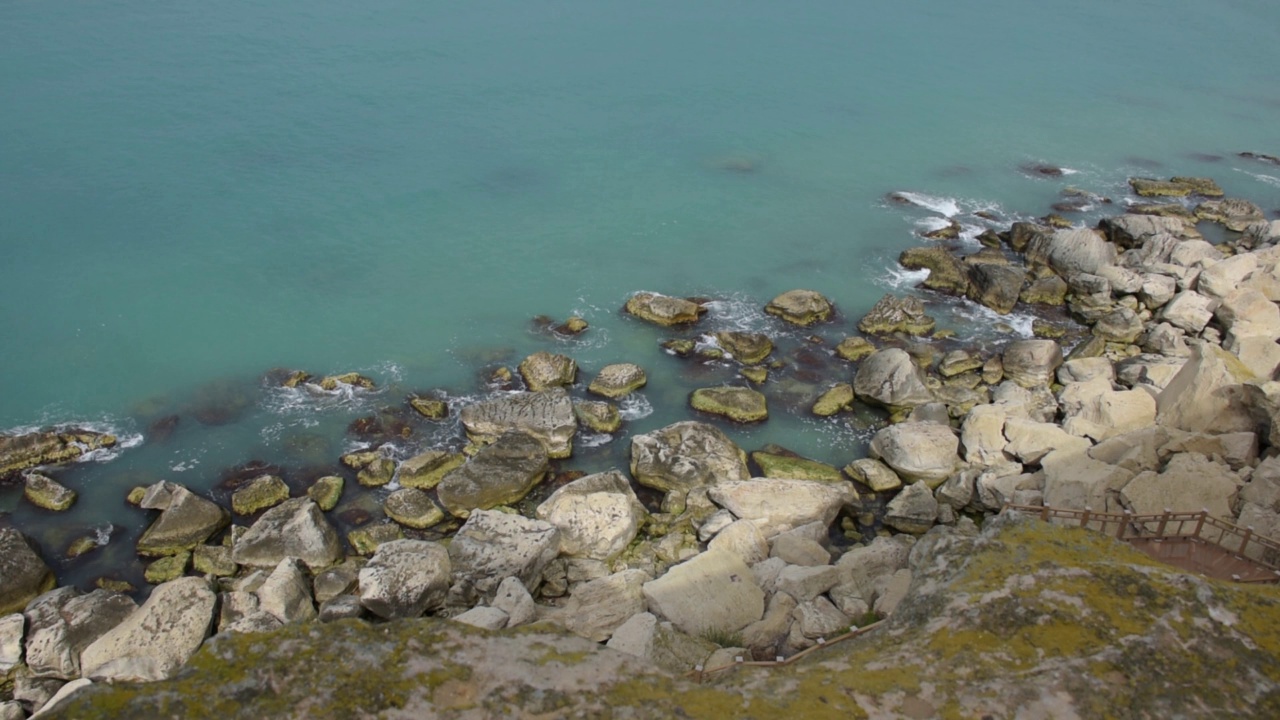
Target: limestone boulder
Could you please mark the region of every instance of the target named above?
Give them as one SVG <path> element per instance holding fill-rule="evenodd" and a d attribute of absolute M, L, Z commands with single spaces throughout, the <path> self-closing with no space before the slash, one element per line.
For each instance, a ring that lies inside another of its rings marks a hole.
<path fill-rule="evenodd" d="M 1214 316 L 1228 333 L 1224 343 L 1229 348 L 1243 338 L 1258 337 L 1273 342 L 1280 338 L 1280 307 L 1255 289 L 1231 290 L 1214 312 Z"/>
<path fill-rule="evenodd" d="M 549 522 L 495 511 L 476 510 L 455 534 L 448 548 L 452 571 L 451 595 L 470 603 L 477 598 L 491 599 L 502 581 L 509 577 L 517 577 L 531 592 L 537 590 L 544 569 L 560 552 L 560 531 Z"/>
<path fill-rule="evenodd" d="M 518 577 L 508 577 L 499 584 L 492 602 L 492 606 L 505 612 L 508 616 L 507 627 L 517 627 L 526 624 L 534 620 L 537 614 L 537 608 L 532 597 Z"/>
<path fill-rule="evenodd" d="M 899 297 L 892 294 L 885 294 L 858 323 L 858 328 L 861 332 L 872 335 L 887 335 L 897 333 L 916 336 L 929 334 L 936 327 L 936 320 L 926 314 L 924 303 L 917 297 L 908 295 Z"/>
<path fill-rule="evenodd" d="M 1239 289 L 1242 283 L 1259 268 L 1259 261 L 1253 253 L 1243 253 L 1225 259 L 1206 268 L 1200 273 L 1197 280 L 1196 291 L 1205 296 L 1214 299 L 1222 299 Z"/>
<path fill-rule="evenodd" d="M 73 587 L 63 587 L 44 594 L 30 603 L 24 613 L 26 621 L 25 662 L 32 672 L 42 677 L 54 677 L 64 680 L 73 680 L 81 676 L 80 656 L 85 649 L 105 633 L 118 625 L 138 609 L 137 604 L 126 595 L 99 589 L 84 595 Z"/>
<path fill-rule="evenodd" d="M 736 331 L 718 331 L 710 337 L 727 353 L 734 359 L 745 365 L 756 365 L 761 363 L 772 353 L 774 346 L 772 341 L 766 334 Z"/>
<path fill-rule="evenodd" d="M 1082 510 L 1088 507 L 1095 511 L 1117 511 L 1121 509 L 1109 503 L 1109 498 L 1133 478 L 1134 473 L 1130 470 L 1093 459 L 1085 452 L 1064 449 L 1051 452 L 1042 458 L 1041 465 L 1044 474 L 1043 501 L 1045 505 L 1070 509 Z"/>
<path fill-rule="evenodd" d="M 937 245 L 925 247 L 908 248 L 899 257 L 899 262 L 904 268 L 916 270 L 925 269 L 930 271 L 929 275 L 920 285 L 926 288 L 963 296 L 968 287 L 969 280 L 966 266 L 953 254 L 945 248 Z"/>
<path fill-rule="evenodd" d="M 951 428 L 933 423 L 903 423 L 882 429 L 872 439 L 869 450 L 872 457 L 881 460 L 907 482 L 924 482 L 931 487 L 938 485 L 953 473 L 960 460 L 958 455 L 959 440 Z"/>
<path fill-rule="evenodd" d="M 1017 340 L 1006 346 L 1002 356 L 1004 377 L 1022 387 L 1027 389 L 1046 388 L 1052 381 L 1058 367 L 1063 363 L 1063 355 L 1060 347 L 1055 341 L 1046 339 Z"/>
<path fill-rule="evenodd" d="M 1004 431 L 1008 441 L 1003 450 L 1025 464 L 1037 464 L 1047 455 L 1056 450 L 1061 450 L 1071 453 L 1083 453 L 1093 444 L 1087 437 L 1071 435 L 1056 424 L 1039 422 L 1025 418 L 1010 417 L 1005 423 Z"/>
<path fill-rule="evenodd" d="M 1232 517 L 1232 508 L 1242 483 L 1227 465 L 1211 460 L 1197 453 L 1181 453 L 1171 457 L 1164 470 L 1160 472 L 1146 471 L 1135 476 L 1120 490 L 1120 498 L 1125 507 L 1137 514 L 1158 514 L 1167 509 L 1177 512 L 1207 510 L 1213 516 L 1224 519 Z"/>
<path fill-rule="evenodd" d="M 564 458 L 572 455 L 572 439 L 578 428 L 572 401 L 563 388 L 556 387 L 542 392 L 526 392 L 508 393 L 493 399 L 473 404 L 462 409 L 459 415 L 469 437 L 479 444 L 492 443 L 505 434 L 517 431 L 536 438 L 545 446 L 547 454 L 553 458 Z"/>
<path fill-rule="evenodd" d="M 846 578 L 846 571 L 833 565 L 807 566 L 788 565 L 780 571 L 774 585 L 776 591 L 785 593 L 802 602 L 808 602 L 830 590 Z"/>
<path fill-rule="evenodd" d="M 427 492 L 416 488 L 404 487 L 392 492 L 383 503 L 384 514 L 393 521 L 409 528 L 421 530 L 432 527 L 444 520 L 444 513 Z"/>
<path fill-rule="evenodd" d="M 275 506 L 289 497 L 289 489 L 280 477 L 273 475 L 264 475 L 252 479 L 233 493 L 231 499 L 233 511 L 239 515 L 251 515 L 264 509 Z"/>
<path fill-rule="evenodd" d="M 449 472 L 463 464 L 467 460 L 462 453 L 434 449 L 425 451 L 401 462 L 397 469 L 397 480 L 404 487 L 428 490 L 435 488 Z"/>
<path fill-rule="evenodd" d="M 437 487 L 437 497 L 446 510 L 456 517 L 466 518 L 475 510 L 485 510 L 519 501 L 544 479 L 549 469 L 548 457 L 545 445 L 535 437 L 521 432 L 509 432 L 483 448 L 465 464 L 447 473 Z"/>
<path fill-rule="evenodd" d="M 1100 224 L 1110 241 L 1123 248 L 1140 247 L 1147 238 L 1162 234 L 1175 238 L 1191 239 L 1201 237 L 1195 230 L 1194 225 L 1178 217 L 1165 217 L 1149 214 L 1126 214 L 1102 219 Z"/>
<path fill-rule="evenodd" d="M 677 629 L 669 622 L 661 622 L 653 613 L 645 612 L 634 616 L 616 630 L 606 646 L 612 650 L 642 658 L 671 674 L 685 674 L 705 663 L 718 646 L 704 639 L 691 636 Z"/>
<path fill-rule="evenodd" d="M 552 388 L 570 385 L 574 383 L 577 373 L 576 361 L 567 356 L 541 351 L 528 355 L 517 368 L 530 391 L 538 392 Z"/>
<path fill-rule="evenodd" d="M 536 508 L 536 517 L 555 526 L 560 532 L 560 553 L 572 557 L 582 557 L 608 561 L 615 557 L 628 547 L 635 538 L 647 513 L 632 489 L 629 480 L 621 473 L 614 470 L 580 478 L 558 489 Z"/>
<path fill-rule="evenodd" d="M 56 582 L 52 571 L 34 550 L 28 538 L 18 531 L 11 528 L 0 528 L 0 616 L 22 611 L 31 600 L 53 588 Z"/>
<path fill-rule="evenodd" d="M 359 595 L 361 605 L 377 616 L 386 619 L 416 618 L 443 605 L 449 588 L 451 573 L 450 553 L 441 544 L 422 540 L 402 539 L 381 544 L 369 562 L 359 571 Z"/>
<path fill-rule="evenodd" d="M 630 314 L 643 320 L 663 326 L 686 325 L 696 323 L 706 311 L 703 307 L 691 301 L 648 292 L 640 292 L 630 296 L 625 305 L 625 310 Z"/>
<path fill-rule="evenodd" d="M 180 486 L 165 483 L 160 488 L 154 487 L 149 500 L 145 498 L 143 508 L 161 509 L 161 514 L 143 533 L 136 544 L 139 555 L 154 557 L 177 554 L 190 551 L 230 523 L 230 515 L 226 510 L 211 501 L 199 496 Z"/>
<path fill-rule="evenodd" d="M 620 363 L 604 366 L 590 383 L 588 387 L 589 392 L 613 399 L 620 399 L 645 386 L 647 382 L 647 376 L 643 369 L 637 365 L 629 363 Z"/>
<path fill-rule="evenodd" d="M 496 608 L 485 606 L 478 606 L 452 617 L 452 621 L 487 630 L 498 630 L 507 626 L 509 618 L 505 612 Z"/>
<path fill-rule="evenodd" d="M 1156 401 L 1151 394 L 1143 390 L 1114 391 L 1112 383 L 1103 376 L 1085 382 L 1071 383 L 1064 388 L 1059 396 L 1064 418 L 1062 427 L 1068 433 L 1099 441 L 1150 425 L 1156 420 Z"/>
<path fill-rule="evenodd" d="M 810 290 L 799 289 L 786 292 L 776 297 L 765 306 L 765 312 L 778 317 L 790 323 L 804 327 L 830 319 L 834 311 L 832 303 L 820 293 Z"/>
<path fill-rule="evenodd" d="M 1117 257 L 1116 248 L 1097 233 L 1088 229 L 1070 229 L 1039 235 L 1033 238 L 1026 248 L 1026 255 L 1029 262 L 1039 262 L 1047 265 L 1065 278 L 1081 273 L 1095 274 L 1102 266 L 1115 264 Z"/>
<path fill-rule="evenodd" d="M 923 534 L 932 527 L 938 516 L 938 504 L 926 483 L 914 483 L 905 488 L 893 498 L 887 506 L 884 522 L 897 530 L 913 534 Z"/>
<path fill-rule="evenodd" d="M 735 633 L 763 617 L 765 606 L 764 591 L 755 584 L 752 573 L 738 555 L 718 550 L 709 550 L 671 568 L 662 576 L 643 584 L 642 589 L 650 612 L 670 621 L 683 632 L 696 636 L 712 633 Z"/>
<path fill-rule="evenodd" d="M 1093 334 L 1109 342 L 1128 344 L 1132 344 L 1144 333 L 1145 326 L 1142 320 L 1133 309 L 1123 306 L 1118 306 L 1103 314 L 1094 321 Z"/>
<path fill-rule="evenodd" d="M 1203 343 L 1193 348 L 1191 357 L 1160 394 L 1157 400 L 1157 421 L 1162 425 L 1187 431 L 1220 433 L 1250 431 L 1254 430 L 1254 421 L 1250 413 L 1251 403 L 1246 396 L 1247 392 L 1243 384 L 1253 379 L 1254 375 L 1237 357 L 1218 347 Z"/>
<path fill-rule="evenodd" d="M 850 482 L 837 483 L 768 478 L 758 478 L 753 480 L 724 482 L 710 489 L 707 494 L 716 504 L 730 511 L 738 518 L 751 520 L 767 538 L 784 531 L 814 522 L 830 525 L 843 506 L 854 501 L 857 496 Z"/>
<path fill-rule="evenodd" d="M 208 634 L 213 620 L 217 597 L 204 578 L 184 577 L 157 586 L 143 605 L 114 627 L 103 634 L 85 648 L 80 657 L 81 671 L 85 677 L 95 680 L 145 682 L 167 679 L 173 676 L 200 646 Z"/>
<path fill-rule="evenodd" d="M 616 629 L 635 615 L 646 612 L 647 601 L 642 587 L 653 578 L 641 570 L 629 569 L 584 583 L 574 588 L 569 599 L 562 607 L 562 612 L 555 616 L 569 631 L 596 642 L 608 641 Z"/>
<path fill-rule="evenodd" d="M 1004 426 L 1007 419 L 1007 412 L 1005 406 L 994 404 L 977 406 L 967 414 L 961 428 L 961 442 L 963 446 L 965 462 L 978 465 L 990 465 L 1007 463 L 1009 458 L 1003 452 L 1007 441 L 1004 434 Z"/>
<path fill-rule="evenodd" d="M 1265 213 L 1259 206 L 1247 200 L 1236 198 L 1225 198 L 1205 201 L 1196 207 L 1195 214 L 1198 219 L 1220 223 L 1228 229 L 1237 232 L 1243 232 L 1253 224 L 1266 221 Z"/>
<path fill-rule="evenodd" d="M 717 532 L 708 544 L 708 549 L 726 551 L 737 555 L 748 565 L 753 565 L 769 557 L 770 547 L 767 539 L 757 524 L 750 520 L 740 519 L 732 522 Z"/>
<path fill-rule="evenodd" d="M 876 492 L 883 492 L 895 490 L 902 486 L 902 480 L 893 470 L 883 463 L 873 458 L 861 458 L 850 463 L 844 470 L 848 476 Z"/>
<path fill-rule="evenodd" d="M 652 432 L 635 436 L 632 440 L 630 469 L 631 475 L 639 484 L 661 491 L 683 493 L 697 487 L 709 486 L 728 481 L 741 481 L 749 478 L 746 453 L 715 426 L 695 421 L 682 421 Z"/>
<path fill-rule="evenodd" d="M 969 287 L 967 293 L 970 299 L 995 311 L 1000 314 L 1009 314 L 1014 308 L 1020 297 L 1026 277 L 1026 272 L 1020 267 L 990 263 L 973 264 L 969 269 Z"/>
<path fill-rule="evenodd" d="M 836 414 L 853 406 L 855 395 L 852 385 L 848 383 L 837 383 L 822 393 L 815 401 L 811 411 L 819 417 L 828 417 Z"/>
<path fill-rule="evenodd" d="M 768 417 L 767 401 L 764 395 L 750 388 L 724 386 L 711 388 L 700 388 L 693 391 L 690 396 L 690 405 L 697 410 L 742 423 L 751 423 L 763 421 Z"/>
<path fill-rule="evenodd" d="M 909 409 L 935 401 L 934 393 L 925 386 L 918 369 L 906 352 L 897 348 L 888 348 L 876 352 L 861 362 L 852 385 L 858 398 L 891 409 Z"/>
<path fill-rule="evenodd" d="M 1213 317 L 1214 300 L 1194 291 L 1188 290 L 1177 294 L 1160 310 L 1160 319 L 1191 334 L 1199 334 Z"/>
<path fill-rule="evenodd" d="M 308 579 L 305 566 L 295 558 L 284 558 L 272 571 L 255 592 L 259 600 L 259 608 L 270 614 L 282 623 L 303 622 L 314 618 L 318 615 L 313 600 L 311 584 Z"/>
<path fill-rule="evenodd" d="M 333 565 L 341 559 L 342 549 L 339 536 L 317 505 L 308 497 L 291 498 L 268 510 L 246 531 L 235 539 L 232 549 L 232 559 L 238 564 L 258 568 L 274 568 L 284 559 L 290 557 L 298 558 L 310 568 L 318 569 Z"/>
<path fill-rule="evenodd" d="M 0 617 L 0 675 L 8 676 L 11 670 L 23 663 L 24 655 L 24 641 L 26 621 L 22 613 L 11 613 Z"/>

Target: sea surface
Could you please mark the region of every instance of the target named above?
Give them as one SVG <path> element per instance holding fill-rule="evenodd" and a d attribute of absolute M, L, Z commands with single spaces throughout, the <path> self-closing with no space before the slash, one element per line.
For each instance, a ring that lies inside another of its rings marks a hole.
<path fill-rule="evenodd" d="M 277 467 L 298 490 L 363 441 L 346 426 L 417 391 L 443 392 L 458 405 L 492 394 L 486 374 L 540 349 L 573 355 L 587 380 L 608 362 L 633 361 L 649 370 L 650 385 L 625 408 L 628 424 L 618 437 L 582 436 L 566 470 L 626 466 L 628 437 L 685 418 L 691 388 L 737 381 L 733 364 L 693 364 L 662 353 L 657 342 L 674 334 L 621 315 L 621 305 L 637 289 L 715 299 L 700 329 L 737 328 L 775 333 L 786 368 L 765 386 L 773 417 L 756 428 L 724 426 L 749 451 L 771 442 L 841 466 L 861 453 L 875 417 L 811 418 L 806 407 L 826 385 L 851 375 L 829 352 L 882 294 L 908 291 L 919 276 L 898 270 L 895 257 L 948 217 L 962 222 L 966 236 L 1046 213 L 1068 185 L 1124 201 L 1128 176 L 1211 175 L 1231 194 L 1280 210 L 1280 168 L 1236 156 L 1243 150 L 1280 155 L 1280 4 L 1266 0 L 1079 0 L 1067 4 L 1000 0 L 618 2 L 614 0 L 414 2 L 62 2 L 7 0 L 0 11 L 0 433 L 71 422 L 115 431 L 127 447 L 53 473 L 82 495 L 73 511 L 54 516 L 23 502 L 19 485 L 0 486 L 0 521 L 30 532 L 67 582 L 87 583 L 106 572 L 137 578 L 132 542 L 150 518 L 122 501 L 129 487 L 167 479 L 225 498 L 231 467 L 254 461 Z M 773 295 L 799 286 L 833 298 L 842 318 L 815 331 L 826 344 L 813 344 L 760 312 Z M 273 368 L 363 372 L 380 383 L 377 392 L 331 393 L 273 388 L 261 380 Z M 931 310 L 964 341 L 996 342 L 995 317 L 968 304 L 931 300 Z M 408 417 L 411 433 L 394 445 L 398 455 L 462 442 L 456 422 L 433 424 Z M 540 331 L 531 318 L 578 315 L 592 327 L 571 341 Z M 356 523 L 377 514 L 375 496 L 349 487 L 344 516 Z M 76 562 L 59 559 L 68 542 L 89 533 L 110 542 Z M 1068 217 L 1085 224 L 1116 208 L 1100 206 Z M 915 193 L 916 206 L 885 201 L 893 191 Z M 1038 174 L 1037 164 L 1067 169 L 1061 178 Z M 1002 319 L 1025 334 L 1029 316 Z M 173 415 L 167 434 L 153 424 Z"/>

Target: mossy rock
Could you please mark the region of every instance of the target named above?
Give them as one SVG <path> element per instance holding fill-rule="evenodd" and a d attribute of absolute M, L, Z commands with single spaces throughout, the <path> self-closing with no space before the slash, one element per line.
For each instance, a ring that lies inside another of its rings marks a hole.
<path fill-rule="evenodd" d="M 714 334 L 715 341 L 736 360 L 744 365 L 757 365 L 765 361 L 774 349 L 774 344 L 768 336 L 762 333 L 754 333 L 730 331 L 721 331 Z"/>
<path fill-rule="evenodd" d="M 77 493 L 45 475 L 29 471 L 24 478 L 24 495 L 25 499 L 35 505 L 44 509 L 56 512 L 62 512 L 70 509 L 77 499 Z"/>
<path fill-rule="evenodd" d="M 768 368 L 761 366 L 746 366 L 740 368 L 738 374 L 749 381 L 756 385 L 764 384 L 768 379 L 769 372 Z"/>
<path fill-rule="evenodd" d="M 743 423 L 752 423 L 766 420 L 768 416 L 767 403 L 764 395 L 750 388 L 732 387 L 718 387 L 716 388 L 701 388 L 694 391 L 690 397 L 691 406 L 696 410 L 713 414 Z"/>
<path fill-rule="evenodd" d="M 156 585 L 182 577 L 185 573 L 191 559 L 191 552 L 183 552 L 178 554 L 163 557 L 150 563 L 145 570 L 144 577 L 147 582 Z"/>
<path fill-rule="evenodd" d="M 307 496 L 313 500 L 322 511 L 327 512 L 336 507 L 344 491 L 345 481 L 341 476 L 325 476 L 316 480 L 307 490 Z"/>
<path fill-rule="evenodd" d="M 862 337 L 853 336 L 844 338 L 835 349 L 836 354 L 841 358 L 850 362 L 856 362 L 868 357 L 876 352 L 876 346 L 869 340 Z"/>
<path fill-rule="evenodd" d="M 107 577 L 100 577 L 95 580 L 94 585 L 97 588 L 113 592 L 123 593 L 127 594 L 136 592 L 137 588 L 132 584 L 126 581 Z"/>
<path fill-rule="evenodd" d="M 201 545 L 196 547 L 192 554 L 192 565 L 196 572 L 215 577 L 229 577 L 235 575 L 238 569 L 237 565 L 232 559 L 231 548 L 220 545 Z"/>
<path fill-rule="evenodd" d="M 555 328 L 557 333 L 571 335 L 577 335 L 583 332 L 589 328 L 588 322 L 584 319 L 578 316 L 571 316 L 561 325 Z"/>
<path fill-rule="evenodd" d="M 392 523 L 376 523 L 352 530 L 347 535 L 347 539 L 354 552 L 361 556 L 372 556 L 380 545 L 389 542 L 406 538 L 399 524 Z"/>
<path fill-rule="evenodd" d="M 946 353 L 938 365 L 938 372 L 945 378 L 969 372 L 981 368 L 985 361 L 980 357 L 968 351 L 961 349 Z"/>
<path fill-rule="evenodd" d="M 693 340 L 685 339 L 669 339 L 661 342 L 660 346 L 667 351 L 680 357 L 686 357 L 692 353 L 696 349 L 696 344 Z"/>
<path fill-rule="evenodd" d="M 969 285 L 968 275 L 963 263 L 945 248 L 937 246 L 908 248 L 899 257 L 899 264 L 908 269 L 916 270 L 928 269 L 931 274 L 920 284 L 924 287 L 942 292 L 959 295 L 965 294 Z"/>
<path fill-rule="evenodd" d="M 839 469 L 830 465 L 791 454 L 759 451 L 751 453 L 750 457 L 760 468 L 764 477 L 829 482 L 846 482 Z"/>
<path fill-rule="evenodd" d="M 394 476 L 396 467 L 395 461 L 386 457 L 379 457 L 357 473 L 357 482 L 361 485 L 367 487 L 379 487 L 388 484 Z"/>
<path fill-rule="evenodd" d="M 430 420 L 442 420 L 448 417 L 449 411 L 448 403 L 443 400 L 415 395 L 408 398 L 408 402 L 411 407 L 422 416 Z"/>
<path fill-rule="evenodd" d="M 86 536 L 82 536 L 73 541 L 67 548 L 66 555 L 67 559 L 75 559 L 95 550 L 100 546 L 93 537 Z"/>
<path fill-rule="evenodd" d="M 1037 304 L 1053 306 L 1063 306 L 1065 302 L 1069 287 L 1063 279 L 1055 275 L 1034 279 L 1023 289 L 1019 297 L 1020 301 L 1027 304 Z"/>
<path fill-rule="evenodd" d="M 626 396 L 646 385 L 647 381 L 646 373 L 640 366 L 630 363 L 618 363 L 605 366 L 589 384 L 588 391 L 592 393 L 613 399 L 618 399 Z"/>
<path fill-rule="evenodd" d="M 858 330 L 866 334 L 875 335 L 886 335 L 898 333 L 914 336 L 924 336 L 933 331 L 937 322 L 925 313 L 924 303 L 918 298 L 911 296 L 898 297 L 886 293 L 858 323 Z"/>
<path fill-rule="evenodd" d="M 621 428 L 622 420 L 618 408 L 611 403 L 600 401 L 580 401 L 574 403 L 574 412 L 579 422 L 597 433 L 612 433 Z"/>
<path fill-rule="evenodd" d="M 1132 214 L 1149 215 L 1163 217 L 1173 217 L 1194 222 L 1196 219 L 1195 215 L 1190 209 L 1179 203 L 1147 203 L 1131 205 L 1125 208 L 1126 212 Z"/>
<path fill-rule="evenodd" d="M 399 466 L 399 482 L 402 486 L 426 490 L 436 487 L 448 472 L 462 465 L 466 460 L 464 453 L 458 453 L 441 450 L 428 450 L 404 461 Z"/>
<path fill-rule="evenodd" d="M 632 295 L 626 302 L 624 308 L 629 314 L 646 321 L 663 326 L 690 325 L 696 323 L 706 311 L 702 306 L 689 300 L 652 293 L 643 292 Z"/>
<path fill-rule="evenodd" d="M 829 320 L 835 312 L 832 302 L 816 291 L 798 289 L 786 292 L 776 297 L 765 306 L 765 312 L 792 324 L 804 327 Z"/>
<path fill-rule="evenodd" d="M 144 496 L 145 496 L 147 489 L 145 486 L 137 486 L 132 488 L 126 497 L 126 501 L 131 505 L 136 507 L 140 505 Z"/>
<path fill-rule="evenodd" d="M 540 351 L 527 356 L 517 367 L 529 390 L 537 392 L 556 387 L 568 386 L 574 383 L 577 373 L 577 363 L 568 356 Z"/>
<path fill-rule="evenodd" d="M 422 530 L 430 528 L 440 523 L 446 517 L 443 511 L 425 491 L 414 488 L 402 488 L 390 494 L 383 503 L 383 510 L 387 517 L 399 524 L 412 529 Z"/>
<path fill-rule="evenodd" d="M 1035 337 L 1050 339 L 1059 339 L 1063 337 L 1067 334 L 1067 330 L 1060 326 L 1049 323 L 1039 319 L 1033 320 L 1032 330 Z"/>
<path fill-rule="evenodd" d="M 344 454 L 340 458 L 340 462 L 344 465 L 352 469 L 359 470 L 364 468 L 374 461 L 383 457 L 382 452 L 376 448 L 370 448 L 364 450 L 356 451 Z"/>
<path fill-rule="evenodd" d="M 817 398 L 811 410 L 814 414 L 820 417 L 828 417 L 852 408 L 855 399 L 853 387 L 848 383 L 837 383 Z"/>
<path fill-rule="evenodd" d="M 273 475 L 264 475 L 251 480 L 244 486 L 232 493 L 231 501 L 232 508 L 235 513 L 244 516 L 251 515 L 279 504 L 289 498 L 289 489 L 282 479 Z"/>
<path fill-rule="evenodd" d="M 312 378 L 311 374 L 304 371 L 290 371 L 281 382 L 281 386 L 287 388 L 295 388 L 307 382 Z"/>

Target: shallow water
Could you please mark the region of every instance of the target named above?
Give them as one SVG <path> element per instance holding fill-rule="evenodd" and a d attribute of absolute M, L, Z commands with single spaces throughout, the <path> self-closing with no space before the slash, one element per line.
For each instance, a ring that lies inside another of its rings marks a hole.
<path fill-rule="evenodd" d="M 990 224 L 972 214 L 987 209 L 1006 222 L 1045 213 L 1069 184 L 1122 199 L 1128 175 L 1210 174 L 1230 193 L 1279 208 L 1280 168 L 1234 156 L 1243 150 L 1280 154 L 1277 126 L 1280 6 L 1259 0 L 1049 4 L 1006 1 L 865 3 L 669 2 L 391 2 L 368 8 L 333 2 L 166 4 L 125 1 L 74 6 L 19 0 L 0 10 L 0 239 L 0 428 L 95 420 L 146 439 L 108 461 L 82 463 L 57 475 L 83 495 L 75 510 L 57 517 L 33 510 L 14 488 L 0 488 L 0 510 L 52 550 L 105 521 L 122 526 L 101 554 L 125 564 L 144 516 L 121 500 L 128 487 L 165 478 L 203 489 L 217 488 L 226 468 L 254 460 L 283 465 L 296 488 L 355 443 L 346 424 L 416 390 L 442 389 L 459 398 L 483 394 L 480 370 L 544 348 L 571 353 L 589 375 L 608 362 L 632 360 L 649 370 L 651 414 L 631 420 L 624 434 L 565 463 L 578 470 L 626 464 L 627 437 L 685 417 L 689 389 L 732 379 L 732 366 L 699 367 L 661 353 L 656 342 L 671 335 L 618 314 L 627 294 L 641 289 L 718 298 L 707 326 L 781 331 L 759 308 L 775 294 L 798 286 L 818 290 L 837 301 L 843 320 L 820 331 L 833 345 L 883 292 L 905 286 L 893 260 L 934 217 L 955 217 L 971 236 Z M 775 413 L 763 426 L 728 430 L 748 450 L 773 441 L 840 465 L 858 454 L 867 434 L 802 412 L 821 382 L 848 376 L 839 363 L 766 387 Z M 386 389 L 347 398 L 263 390 L 258 378 L 274 367 L 367 372 Z M 576 314 L 593 326 L 580 340 L 558 341 L 530 329 L 531 316 Z M 457 441 L 456 427 L 416 423 L 403 451 Z M 952 308 L 937 311 L 965 339 L 990 331 L 991 318 Z M 238 398 L 226 425 L 203 425 L 195 416 L 209 398 Z M 93 554 L 63 571 L 77 581 L 101 570 Z M 778 354 L 822 355 L 793 332 Z M 914 191 L 927 208 L 887 203 L 890 191 Z M 1023 169 L 1040 162 L 1075 171 L 1053 179 Z M 174 413 L 181 419 L 166 440 L 147 427 Z M 1071 218 L 1092 223 L 1102 207 Z"/>

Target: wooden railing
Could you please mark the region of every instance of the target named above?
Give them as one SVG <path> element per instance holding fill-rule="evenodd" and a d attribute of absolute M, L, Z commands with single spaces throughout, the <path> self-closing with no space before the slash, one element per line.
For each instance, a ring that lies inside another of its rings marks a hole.
<path fill-rule="evenodd" d="M 1174 512 L 1166 509 L 1162 514 L 1137 515 L 1129 511 L 1118 513 L 1093 512 L 1088 506 L 1082 510 L 1037 506 L 1026 506 L 1006 504 L 1002 509 L 1035 515 L 1044 521 L 1064 520 L 1081 527 L 1096 530 L 1122 540 L 1191 539 L 1214 545 L 1238 557 L 1274 571 L 1275 578 L 1246 580 L 1240 582 L 1280 582 L 1280 542 L 1254 532 L 1252 527 L 1241 527 L 1212 516 L 1205 510 L 1194 512 Z"/>

